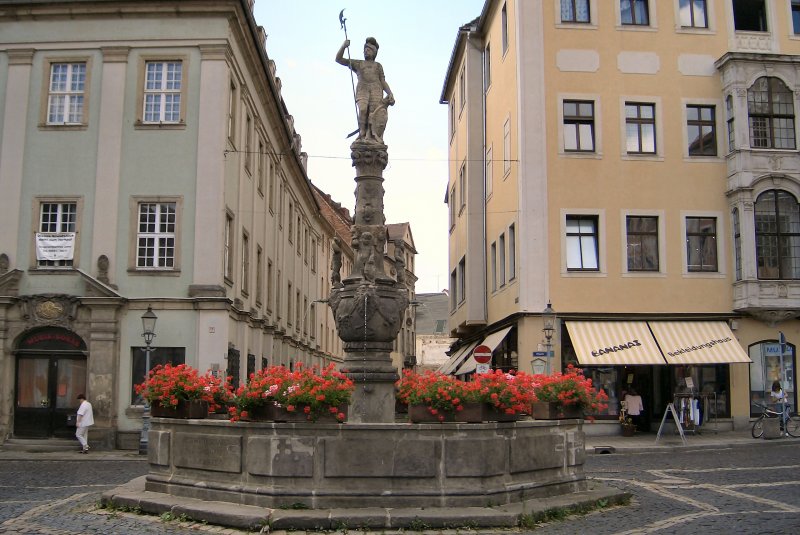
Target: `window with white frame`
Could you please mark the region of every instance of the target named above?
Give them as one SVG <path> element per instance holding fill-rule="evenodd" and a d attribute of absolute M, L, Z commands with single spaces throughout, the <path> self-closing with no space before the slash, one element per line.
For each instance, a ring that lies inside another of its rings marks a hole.
<path fill-rule="evenodd" d="M 726 96 L 726 113 L 728 141 L 728 148 L 729 152 L 735 151 L 735 135 L 734 122 L 733 99 L 731 95 Z"/>
<path fill-rule="evenodd" d="M 510 172 L 511 164 L 511 152 L 510 121 L 510 117 L 504 122 L 503 131 L 503 164 L 504 176 Z"/>
<path fill-rule="evenodd" d="M 50 74 L 48 98 L 47 125 L 71 125 L 84 123 L 84 113 L 85 87 L 87 71 L 86 62 L 76 62 L 74 63 L 51 63 L 50 68 Z"/>
<path fill-rule="evenodd" d="M 249 278 L 250 262 L 249 235 L 245 230 L 242 235 L 242 252 L 241 267 L 242 273 L 241 290 L 243 295 L 247 295 L 249 292 Z"/>
<path fill-rule="evenodd" d="M 734 240 L 734 249 L 735 271 L 735 280 L 742 280 L 742 262 L 741 239 L 741 229 L 738 208 L 734 208 L 732 212 L 732 221 Z"/>
<path fill-rule="evenodd" d="M 493 153 L 491 145 L 487 150 L 485 163 L 486 167 L 485 172 L 485 194 L 487 199 L 492 195 L 493 189 Z"/>
<path fill-rule="evenodd" d="M 762 149 L 794 149 L 796 145 L 795 140 L 795 133 L 794 94 L 781 79 L 774 77 L 761 77 L 747 90 L 751 147 Z"/>
<path fill-rule="evenodd" d="M 658 216 L 626 216 L 627 251 L 627 263 L 628 271 L 659 271 Z"/>
<path fill-rule="evenodd" d="M 599 242 L 598 219 L 597 215 L 566 215 L 566 253 L 567 271 L 599 271 Z"/>
<path fill-rule="evenodd" d="M 647 26 L 650 24 L 649 5 L 649 0 L 620 0 L 620 20 L 623 25 Z"/>
<path fill-rule="evenodd" d="M 501 29 L 502 51 L 503 56 L 508 49 L 509 40 L 508 13 L 507 4 L 504 3 L 501 12 Z"/>
<path fill-rule="evenodd" d="M 716 110 L 715 106 L 705 105 L 686 105 L 687 128 L 688 152 L 689 156 L 717 156 L 716 118 Z"/>
<path fill-rule="evenodd" d="M 757 271 L 758 278 L 770 280 L 800 280 L 800 206 L 796 198 L 791 193 L 781 190 L 770 190 L 760 194 L 756 200 L 754 207 Z"/>
<path fill-rule="evenodd" d="M 140 202 L 138 208 L 138 221 L 136 267 L 142 270 L 172 270 L 175 266 L 176 238 L 176 202 Z"/>
<path fill-rule="evenodd" d="M 706 0 L 680 0 L 679 5 L 679 16 L 681 26 L 685 28 L 708 28 L 708 13 Z"/>
<path fill-rule="evenodd" d="M 466 161 L 461 164 L 459 175 L 459 210 L 463 210 L 466 205 L 466 175 L 467 171 L 466 166 Z"/>
<path fill-rule="evenodd" d="M 501 233 L 498 240 L 498 282 L 500 287 L 504 286 L 506 282 L 506 240 L 505 233 Z"/>
<path fill-rule="evenodd" d="M 689 272 L 718 272 L 717 247 L 717 220 L 713 217 L 686 217 L 687 268 Z"/>
<path fill-rule="evenodd" d="M 563 103 L 563 122 L 564 150 L 568 152 L 594 152 L 595 148 L 595 132 L 594 101 L 565 100 Z"/>
<path fill-rule="evenodd" d="M 233 269 L 234 225 L 233 215 L 230 213 L 226 213 L 224 230 L 223 257 L 223 271 L 224 275 L 229 281 L 233 281 Z"/>
<path fill-rule="evenodd" d="M 145 73 L 143 119 L 143 123 L 179 123 L 181 119 L 181 101 L 182 93 L 183 61 L 145 61 Z"/>
<path fill-rule="evenodd" d="M 651 103 L 647 103 L 625 102 L 625 108 L 626 130 L 626 149 L 628 154 L 656 154 L 656 135 L 655 112 L 655 105 Z"/>
<path fill-rule="evenodd" d="M 589 0 L 561 0 L 561 23 L 590 23 L 590 11 Z"/>
<path fill-rule="evenodd" d="M 58 267 L 73 267 L 74 257 L 75 236 L 77 225 L 77 202 L 42 202 L 40 206 L 39 231 L 37 238 L 37 260 L 38 266 L 43 268 Z M 47 254 L 39 254 L 44 248 L 39 243 L 45 243 L 50 235 L 67 233 L 72 235 L 65 237 L 72 242 L 72 251 L 60 246 Z"/>
<path fill-rule="evenodd" d="M 508 263 L 509 281 L 516 279 L 516 229 L 515 224 L 511 224 L 508 229 Z"/>

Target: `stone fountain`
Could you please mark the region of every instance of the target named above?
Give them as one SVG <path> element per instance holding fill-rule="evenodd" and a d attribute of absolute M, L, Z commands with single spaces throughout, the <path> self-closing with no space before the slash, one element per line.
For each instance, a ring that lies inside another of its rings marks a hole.
<path fill-rule="evenodd" d="M 516 523 L 518 515 L 529 510 L 530 499 L 586 491 L 584 437 L 581 420 L 422 424 L 396 423 L 394 385 L 398 375 L 389 356 L 409 301 L 402 279 L 396 281 L 385 273 L 383 252 L 387 237 L 383 208 L 383 173 L 389 158 L 383 139 L 389 105 L 395 102 L 380 65 L 374 61 L 378 45 L 371 37 L 364 46 L 365 60 L 343 59 L 346 40 L 335 59 L 359 75 L 356 96 L 359 122 L 358 137 L 349 148 L 356 173 L 356 207 L 351 239 L 356 254 L 352 273 L 341 279 L 341 252 L 335 242 L 331 278 L 333 285 L 329 300 L 346 353 L 343 368 L 356 384 L 347 424 L 309 422 L 285 423 L 153 418 L 149 438 L 148 458 L 150 465 L 143 494 L 108 493 L 103 501 L 161 513 L 195 498 L 187 512 L 192 518 L 220 520 L 213 512 L 232 507 L 211 505 L 220 502 L 236 503 L 240 517 L 247 510 L 275 529 L 322 527 L 333 530 L 343 524 L 374 528 L 408 528 L 420 521 L 435 528 L 460 522 L 476 526 Z M 401 255 L 397 255 L 395 270 L 404 274 Z M 504 506 L 505 518 L 486 506 Z M 313 514 L 285 509 L 298 507 L 315 510 Z M 447 512 L 450 507 L 473 508 Z"/>

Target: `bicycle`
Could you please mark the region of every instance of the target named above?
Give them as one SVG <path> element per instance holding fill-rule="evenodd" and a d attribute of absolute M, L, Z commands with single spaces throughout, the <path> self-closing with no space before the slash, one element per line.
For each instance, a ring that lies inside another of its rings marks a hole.
<path fill-rule="evenodd" d="M 754 439 L 762 437 L 764 430 L 763 422 L 765 418 L 781 418 L 781 430 L 790 436 L 795 437 L 800 437 L 800 416 L 794 415 L 790 415 L 787 403 L 786 409 L 783 413 L 772 409 L 764 404 L 754 403 L 763 409 L 762 413 L 753 424 L 751 433 Z"/>

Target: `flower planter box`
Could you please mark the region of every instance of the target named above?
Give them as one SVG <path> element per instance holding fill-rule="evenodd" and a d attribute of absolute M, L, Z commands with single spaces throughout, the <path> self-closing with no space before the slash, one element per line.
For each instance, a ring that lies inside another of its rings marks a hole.
<path fill-rule="evenodd" d="M 532 416 L 534 419 L 549 420 L 579 418 L 583 418 L 583 410 L 575 406 L 563 406 L 555 402 L 545 402 L 537 401 L 532 404 Z"/>
<path fill-rule="evenodd" d="M 180 400 L 176 406 L 172 407 L 166 407 L 162 406 L 157 402 L 150 407 L 150 412 L 152 417 L 187 419 L 205 419 L 208 415 L 208 402 L 204 400 Z"/>
<path fill-rule="evenodd" d="M 329 407 L 323 408 L 321 412 L 317 414 L 310 414 L 305 412 L 305 405 L 297 405 L 294 411 L 289 411 L 283 406 L 271 406 L 272 411 L 272 420 L 276 422 L 306 422 L 310 421 L 322 423 L 341 423 L 336 416 L 338 414 L 344 414 L 343 422 L 347 420 L 349 404 L 343 404 L 336 407 L 336 413 L 330 412 Z"/>
<path fill-rule="evenodd" d="M 455 422 L 455 413 L 448 411 L 438 411 L 437 414 L 431 414 L 427 406 L 419 404 L 409 405 L 408 411 L 409 421 L 412 423 L 434 423 Z"/>
<path fill-rule="evenodd" d="M 519 414 L 508 414 L 500 410 L 488 403 L 464 403 L 462 411 L 456 411 L 454 416 L 456 422 L 470 423 L 493 422 L 511 422 L 520 420 L 523 415 Z"/>

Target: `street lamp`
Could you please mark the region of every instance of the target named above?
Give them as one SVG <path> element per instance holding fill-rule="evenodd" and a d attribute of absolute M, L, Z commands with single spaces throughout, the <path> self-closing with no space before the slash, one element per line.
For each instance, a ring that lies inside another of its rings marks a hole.
<path fill-rule="evenodd" d="M 145 341 L 146 346 L 144 350 L 145 354 L 145 380 L 147 379 L 150 369 L 150 356 L 152 351 L 151 344 L 156 336 L 154 331 L 157 319 L 156 315 L 152 310 L 151 306 L 148 306 L 147 310 L 141 317 L 143 330 L 142 335 Z M 147 453 L 148 445 L 148 436 L 150 424 L 150 407 L 149 403 L 145 398 L 144 403 L 144 410 L 142 418 L 142 427 L 139 444 L 139 454 L 143 454 Z"/>
<path fill-rule="evenodd" d="M 555 329 L 555 323 L 556 315 L 555 311 L 552 307 L 549 300 L 547 306 L 542 312 L 543 330 L 546 341 L 547 359 L 548 374 L 550 371 L 552 357 L 553 359 L 552 343 L 552 339 Z"/>

